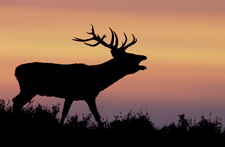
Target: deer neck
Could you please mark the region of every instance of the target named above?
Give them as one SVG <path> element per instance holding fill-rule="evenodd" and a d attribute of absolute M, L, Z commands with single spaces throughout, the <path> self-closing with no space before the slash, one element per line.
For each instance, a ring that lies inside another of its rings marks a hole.
<path fill-rule="evenodd" d="M 114 59 L 112 59 L 100 65 L 102 69 L 106 74 L 110 76 L 114 76 L 116 78 L 121 78 L 127 75 L 127 74 L 124 70 L 120 62 L 119 62 Z"/>
<path fill-rule="evenodd" d="M 98 66 L 102 72 L 101 72 L 100 76 L 101 74 L 100 80 L 101 78 L 102 87 L 101 85 L 101 90 L 103 90 L 111 85 L 120 79 L 127 75 L 122 69 L 121 65 L 114 59 L 112 59 L 108 61 L 99 65 Z"/>

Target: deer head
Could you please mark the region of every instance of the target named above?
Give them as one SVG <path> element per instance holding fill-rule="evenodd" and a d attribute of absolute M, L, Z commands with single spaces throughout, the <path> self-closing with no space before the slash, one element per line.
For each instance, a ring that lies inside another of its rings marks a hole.
<path fill-rule="evenodd" d="M 118 62 L 117 67 L 118 68 L 122 68 L 120 69 L 127 72 L 127 74 L 131 74 L 136 72 L 140 70 L 145 70 L 146 68 L 145 66 L 139 65 L 140 62 L 147 59 L 147 57 L 146 56 L 129 53 L 126 52 L 126 49 L 136 43 L 137 41 L 137 40 L 132 33 L 133 40 L 128 44 L 127 43 L 127 37 L 125 33 L 124 32 L 125 40 L 119 48 L 118 45 L 119 43 L 117 34 L 110 28 L 109 28 L 111 32 L 112 36 L 111 41 L 109 44 L 104 41 L 104 38 L 106 38 L 106 34 L 101 37 L 97 34 L 95 34 L 94 28 L 92 24 L 92 31 L 86 33 L 92 35 L 92 37 L 87 39 L 82 39 L 75 37 L 71 40 L 83 42 L 85 42 L 83 43 L 89 46 L 94 47 L 100 44 L 110 49 L 111 49 L 111 53 L 115 61 Z M 92 40 L 96 41 L 98 42 L 94 44 L 90 44 L 86 42 L 90 41 Z"/>

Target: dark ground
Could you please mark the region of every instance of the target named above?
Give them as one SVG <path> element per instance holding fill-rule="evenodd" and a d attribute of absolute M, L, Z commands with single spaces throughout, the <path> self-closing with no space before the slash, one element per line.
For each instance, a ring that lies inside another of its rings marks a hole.
<path fill-rule="evenodd" d="M 21 113 L 14 115 L 12 112 L 12 108 L 9 102 L 7 104 L 4 100 L 0 100 L 0 147 L 42 147 L 89 146 L 133 146 L 144 147 L 179 146 L 202 146 L 225 146 L 225 131 L 221 124 L 220 119 L 206 119 L 203 115 L 199 123 L 191 119 L 187 119 L 184 114 L 179 115 L 179 119 L 177 123 L 171 123 L 170 125 L 160 128 L 156 128 L 150 120 L 148 114 L 143 112 L 137 113 L 130 112 L 125 116 L 115 116 L 114 121 L 103 120 L 105 128 L 100 130 L 91 120 L 91 114 L 87 115 L 80 119 L 76 115 L 68 118 L 64 126 L 60 126 L 58 118 L 56 116 L 59 111 L 59 105 L 53 105 L 51 109 L 40 105 L 35 106 L 31 103 L 22 109 Z"/>

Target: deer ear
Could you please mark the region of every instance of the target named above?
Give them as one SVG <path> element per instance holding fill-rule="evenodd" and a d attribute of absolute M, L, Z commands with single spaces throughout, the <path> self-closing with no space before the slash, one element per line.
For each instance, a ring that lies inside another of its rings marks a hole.
<path fill-rule="evenodd" d="M 119 50 L 111 50 L 111 53 L 114 58 L 119 58 L 124 55 L 125 51 Z"/>
<path fill-rule="evenodd" d="M 111 50 L 111 53 L 114 58 L 118 57 L 117 56 L 117 54 L 115 50 Z"/>

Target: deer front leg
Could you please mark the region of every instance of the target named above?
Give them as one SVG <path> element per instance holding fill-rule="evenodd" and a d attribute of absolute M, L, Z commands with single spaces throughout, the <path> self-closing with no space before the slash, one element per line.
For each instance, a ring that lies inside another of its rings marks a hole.
<path fill-rule="evenodd" d="M 97 109 L 95 99 L 90 99 L 92 100 L 86 100 L 87 104 L 88 104 L 89 108 L 91 111 L 94 117 L 98 124 L 99 128 L 103 128 L 103 125 L 100 119 L 100 116 Z"/>
<path fill-rule="evenodd" d="M 60 124 L 63 125 L 65 119 L 68 114 L 70 108 L 73 101 L 74 100 L 66 99 L 65 100 L 63 110 L 61 119 Z"/>

